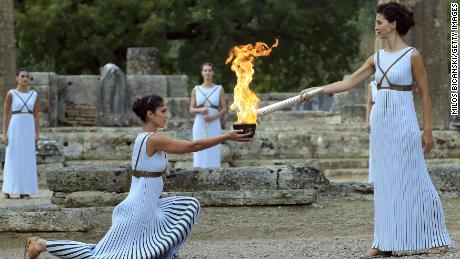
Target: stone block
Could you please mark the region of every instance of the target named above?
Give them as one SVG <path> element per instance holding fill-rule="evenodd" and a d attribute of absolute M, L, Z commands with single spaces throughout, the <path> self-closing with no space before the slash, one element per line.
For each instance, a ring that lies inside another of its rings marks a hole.
<path fill-rule="evenodd" d="M 47 172 L 46 177 L 50 190 L 54 192 L 62 192 L 91 191 L 98 191 L 115 192 L 119 193 L 129 191 L 131 175 L 130 172 L 127 168 L 106 166 L 74 166 L 64 168 L 61 170 Z"/>
<path fill-rule="evenodd" d="M 97 191 L 98 192 L 92 191 L 80 191 L 76 192 L 73 192 L 66 195 L 64 201 L 62 205 L 64 207 L 72 208 L 87 207 L 94 207 L 115 206 L 117 205 L 127 197 L 128 193 L 103 192 Z"/>
<path fill-rule="evenodd" d="M 281 205 L 302 205 L 314 203 L 316 201 L 317 193 L 315 190 L 311 189 L 305 190 L 301 189 L 295 190 L 253 190 L 231 191 L 213 191 L 191 192 L 176 192 L 164 193 L 161 197 L 178 196 L 192 196 L 199 200 L 202 206 L 257 206 L 262 205 L 266 206 Z"/>
<path fill-rule="evenodd" d="M 133 97 L 142 97 L 146 95 L 156 94 L 163 97 L 167 97 L 167 88 L 168 84 L 167 80 L 167 76 L 157 75 L 128 75 L 127 77 L 128 85 Z"/>
<path fill-rule="evenodd" d="M 433 165 L 429 166 L 429 172 L 436 189 L 442 193 L 455 193 L 460 194 L 460 164 L 443 164 L 441 165 Z"/>
<path fill-rule="evenodd" d="M 159 61 L 159 56 L 158 49 L 151 47 L 134 47 L 132 48 L 128 48 L 127 53 L 127 75 L 150 75 L 161 74 L 161 71 Z"/>
<path fill-rule="evenodd" d="M 238 168 L 214 169 L 202 169 L 198 168 L 190 169 L 175 169 L 171 171 L 171 174 L 175 176 L 166 180 L 164 190 L 167 191 L 184 192 L 191 191 L 195 192 L 200 191 L 233 191 L 270 189 L 274 191 L 277 187 L 277 174 L 275 170 L 269 168 L 257 167 L 242 167 Z"/>
<path fill-rule="evenodd" d="M 89 231 L 90 225 L 91 213 L 85 209 L 65 209 L 54 206 L 33 206 L 29 207 L 23 207 L 0 209 L 0 232 L 62 232 Z"/>
<path fill-rule="evenodd" d="M 314 168 L 307 165 L 297 165 L 295 166 L 278 167 L 278 188 L 287 190 L 292 189 L 320 189 L 324 187 L 329 185 L 329 181 L 325 177 L 323 173 Z"/>
<path fill-rule="evenodd" d="M 188 88 L 187 90 L 188 82 L 188 77 L 185 75 L 168 75 L 167 78 L 167 97 L 187 97 L 188 95 Z"/>

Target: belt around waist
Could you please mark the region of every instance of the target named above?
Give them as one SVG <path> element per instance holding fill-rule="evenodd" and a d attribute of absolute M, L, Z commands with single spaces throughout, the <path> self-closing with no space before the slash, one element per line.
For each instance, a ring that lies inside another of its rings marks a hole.
<path fill-rule="evenodd" d="M 131 175 L 137 178 L 143 177 L 152 178 L 160 177 L 162 176 L 164 172 L 155 172 L 139 171 L 133 170 Z"/>
<path fill-rule="evenodd" d="M 15 114 L 33 114 L 33 112 L 29 111 L 12 111 L 13 116 Z"/>
<path fill-rule="evenodd" d="M 196 106 L 196 108 L 204 108 L 202 107 L 212 108 L 218 110 L 219 110 L 219 107 L 217 106 L 212 105 L 210 106 L 198 105 L 200 106 Z"/>

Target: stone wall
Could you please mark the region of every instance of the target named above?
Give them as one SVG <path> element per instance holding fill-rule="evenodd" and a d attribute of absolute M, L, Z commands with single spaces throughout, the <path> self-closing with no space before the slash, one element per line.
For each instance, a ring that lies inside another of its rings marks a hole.
<path fill-rule="evenodd" d="M 97 122 L 97 98 L 100 92 L 101 84 L 99 76 L 89 75 L 72 76 L 60 75 L 53 73 L 30 72 L 30 88 L 37 91 L 39 95 L 40 115 L 40 127 L 70 126 L 100 126 Z M 174 75 L 170 76 L 158 75 L 135 75 L 127 77 L 128 86 L 135 97 L 155 93 L 167 98 L 183 98 L 188 96 L 187 89 L 188 78 L 183 75 Z M 130 112 L 130 116 L 135 117 L 134 113 Z M 136 119 L 134 125 L 139 122 Z"/>

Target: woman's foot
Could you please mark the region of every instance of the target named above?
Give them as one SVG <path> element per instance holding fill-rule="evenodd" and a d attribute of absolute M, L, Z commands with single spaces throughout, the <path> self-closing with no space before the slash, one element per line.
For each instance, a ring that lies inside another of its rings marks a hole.
<path fill-rule="evenodd" d="M 390 251 L 382 251 L 378 249 L 374 248 L 371 248 L 364 254 L 359 257 L 359 258 L 364 259 L 370 258 L 385 257 L 390 257 L 392 256 L 392 252 Z"/>
<path fill-rule="evenodd" d="M 31 237 L 27 238 L 26 245 L 25 243 L 24 259 L 37 259 L 41 253 L 42 252 L 46 250 L 46 244 L 45 240 L 42 239 L 37 236 L 33 236 L 35 237 Z"/>
<path fill-rule="evenodd" d="M 6 199 L 10 199 L 11 198 L 9 194 L 8 193 L 4 193 L 4 198 Z"/>
<path fill-rule="evenodd" d="M 20 199 L 30 199 L 30 195 L 26 194 L 21 194 L 20 197 Z"/>
<path fill-rule="evenodd" d="M 176 255 L 172 258 L 175 259 L 186 259 L 184 257 L 177 255 Z"/>
<path fill-rule="evenodd" d="M 426 251 L 426 254 L 440 254 L 448 252 L 448 246 L 441 246 L 439 247 L 435 247 L 431 248 Z"/>

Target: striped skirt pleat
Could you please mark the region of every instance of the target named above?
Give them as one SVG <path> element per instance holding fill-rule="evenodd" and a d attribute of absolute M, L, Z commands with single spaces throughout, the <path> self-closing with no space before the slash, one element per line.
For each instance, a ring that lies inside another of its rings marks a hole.
<path fill-rule="evenodd" d="M 128 197 L 114 209 L 111 228 L 98 244 L 87 244 L 79 242 L 63 240 L 51 240 L 47 241 L 48 252 L 58 257 L 67 259 L 80 258 L 137 258 L 141 259 L 156 258 L 173 258 L 180 250 L 189 236 L 198 219 L 200 210 L 200 204 L 195 198 L 180 196 L 160 199 L 152 192 L 152 188 L 160 189 L 157 183 L 147 180 L 135 180 L 132 184 Z"/>

